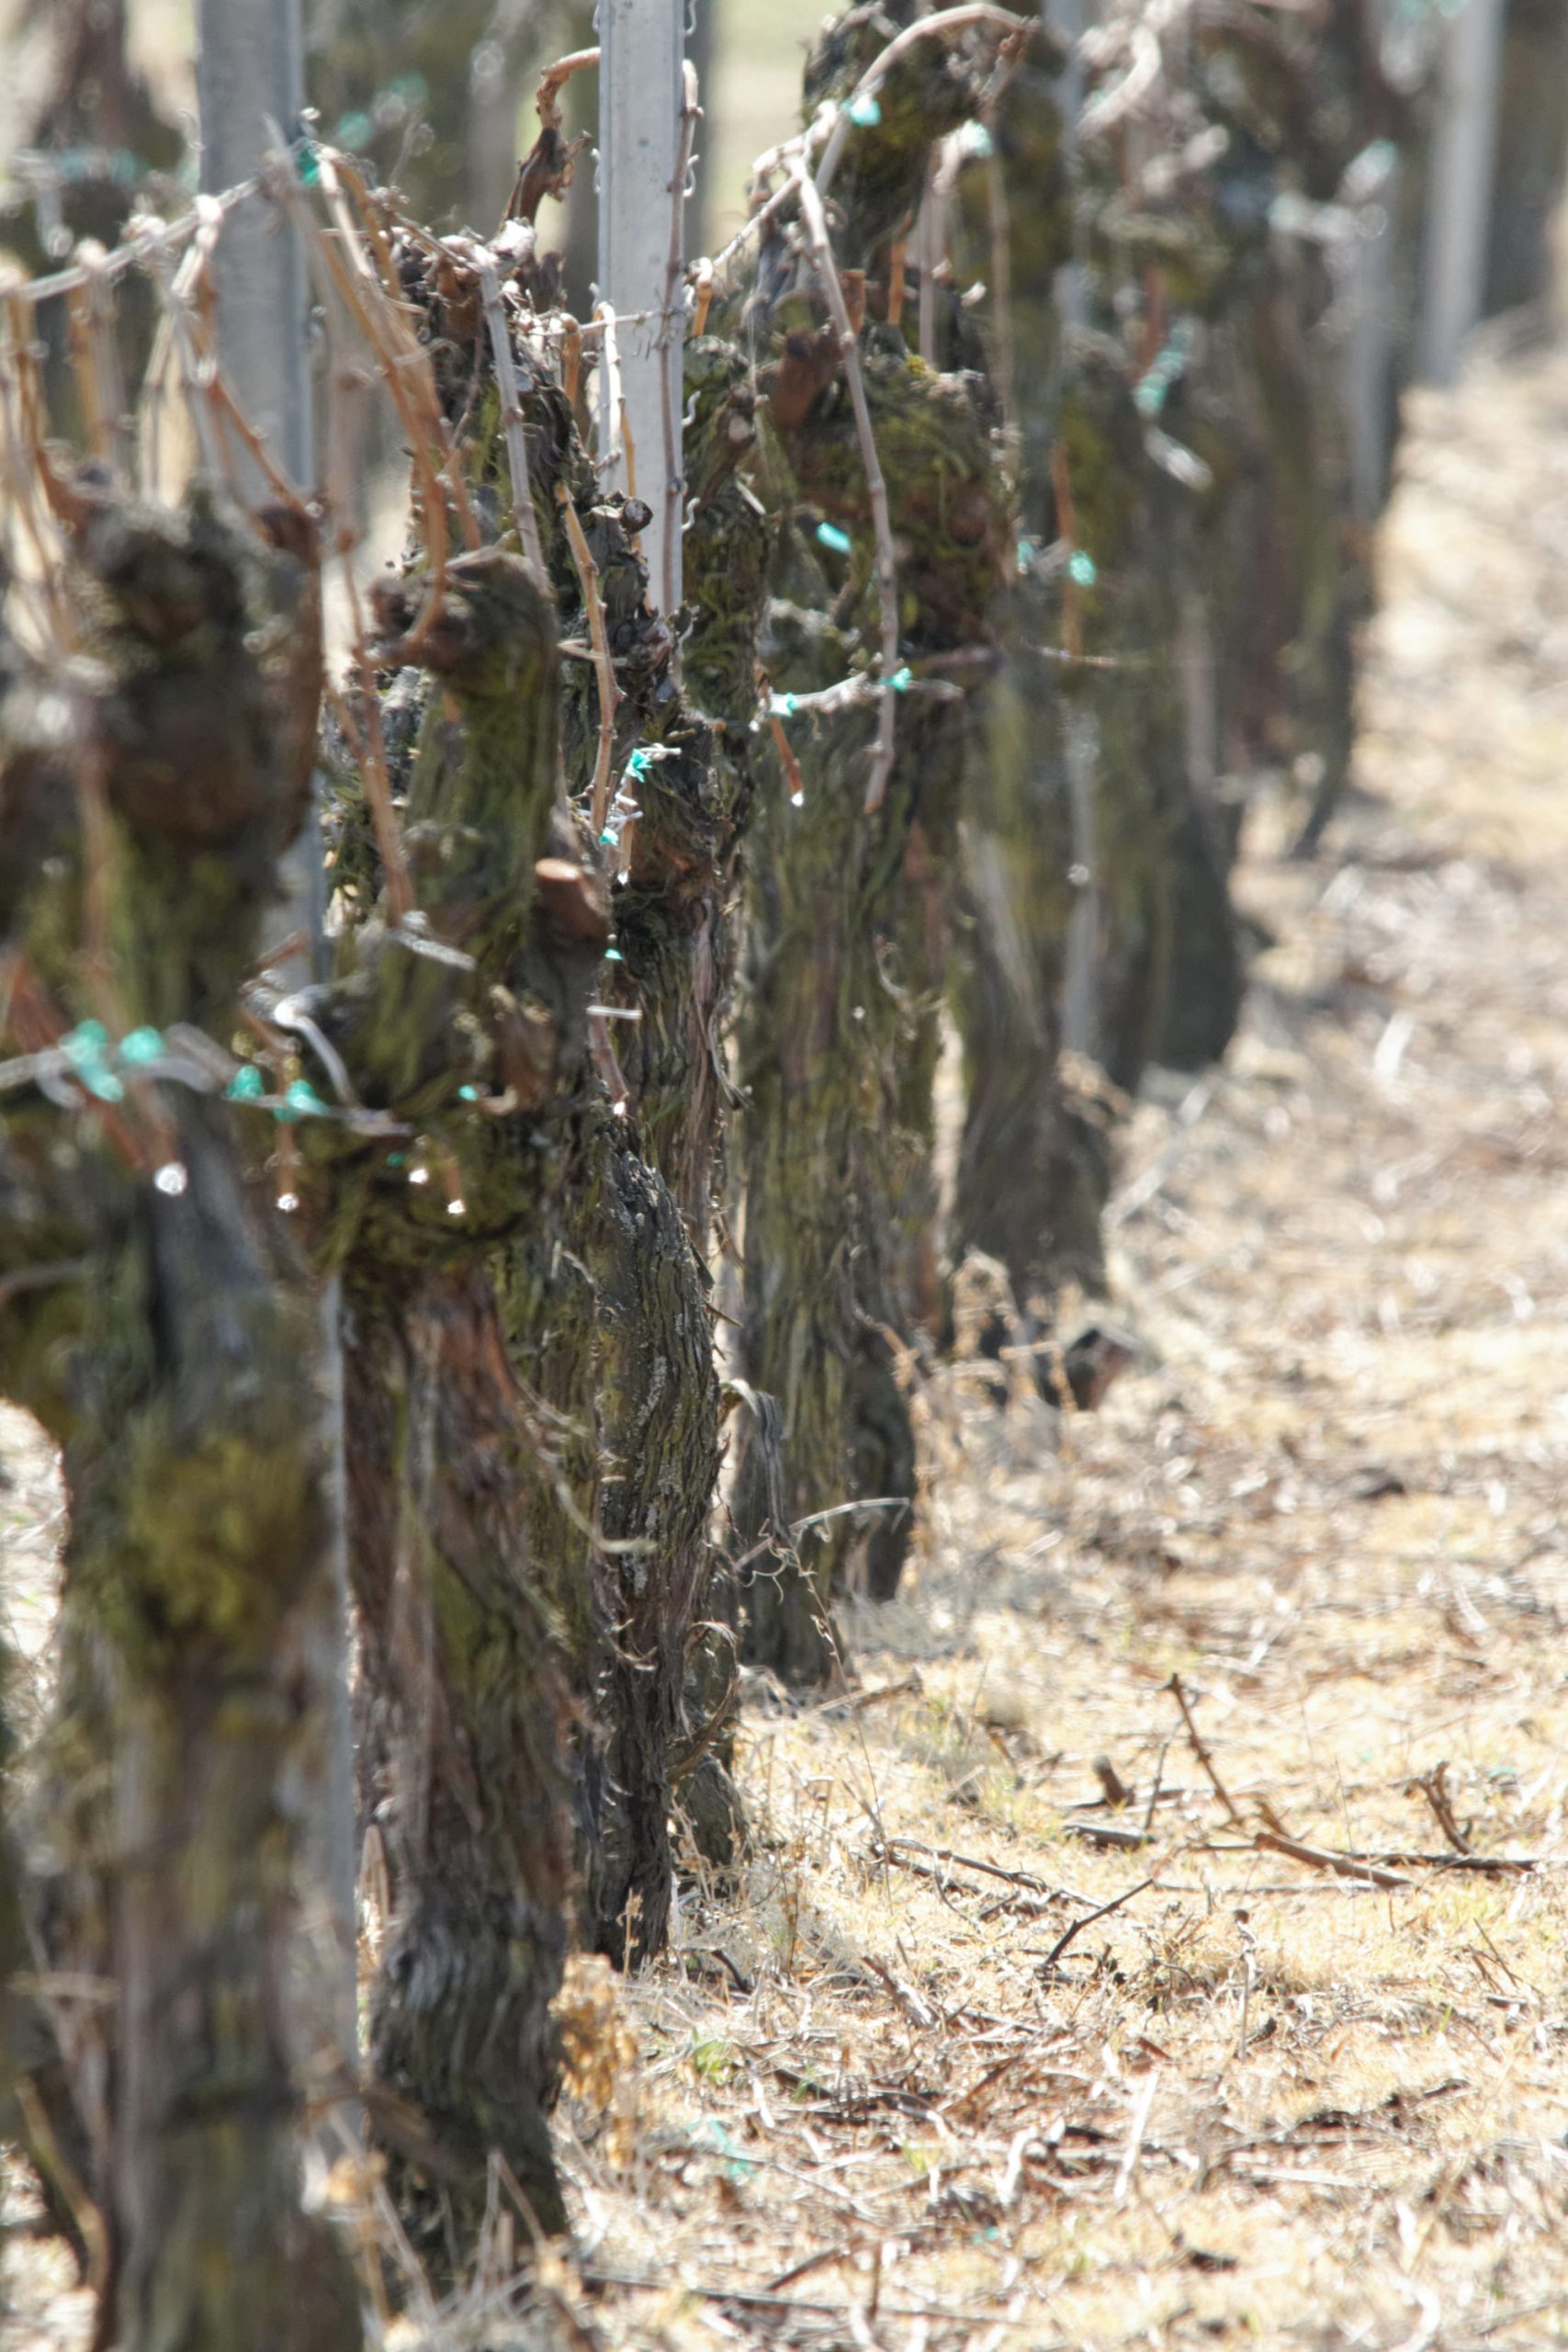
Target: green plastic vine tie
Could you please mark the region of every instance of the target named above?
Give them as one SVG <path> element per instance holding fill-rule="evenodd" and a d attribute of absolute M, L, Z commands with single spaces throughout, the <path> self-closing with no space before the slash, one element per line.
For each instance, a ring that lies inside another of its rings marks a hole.
<path fill-rule="evenodd" d="M 289 1085 L 275 1114 L 281 1123 L 314 1116 L 328 1115 L 328 1107 L 308 1080 L 297 1080 Z"/>
<path fill-rule="evenodd" d="M 146 1066 L 160 1058 L 164 1051 L 164 1042 L 161 1031 L 150 1025 L 142 1025 L 131 1031 L 120 1041 L 118 1051 L 120 1063 L 135 1068 Z"/>

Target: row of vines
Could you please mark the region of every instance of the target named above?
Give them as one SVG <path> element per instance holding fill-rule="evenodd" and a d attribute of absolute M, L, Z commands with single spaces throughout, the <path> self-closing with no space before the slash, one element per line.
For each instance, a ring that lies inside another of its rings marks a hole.
<path fill-rule="evenodd" d="M 1413 276 L 1432 27 L 1360 0 L 1120 0 L 1082 43 L 1083 107 L 1064 117 L 1056 36 L 999 7 L 877 0 L 829 23 L 806 64 L 803 122 L 760 164 L 749 231 L 686 275 L 683 609 L 652 608 L 635 498 L 602 494 L 591 417 L 614 337 L 568 311 L 537 213 L 572 177 L 558 75 L 498 234 L 437 233 L 346 152 L 307 139 L 268 186 L 309 254 L 326 415 L 321 496 L 306 501 L 255 446 L 215 359 L 205 268 L 217 216 L 97 226 L 54 292 L 10 280 L 0 319 L 6 568 L 0 695 L 0 1384 L 61 1448 L 70 1503 L 51 1718 L 15 1771 L 0 1898 L 5 2122 L 103 2294 L 103 2339 L 138 2347 L 342 2347 L 359 2332 L 352 2249 L 300 2193 L 300 2136 L 374 2143 L 400 2240 L 435 2281 L 460 2275 L 502 2193 L 547 2234 L 569 2224 L 548 2125 L 562 2060 L 554 2003 L 574 1947 L 633 1965 L 664 1948 L 681 1850 L 725 1870 L 748 1837 L 730 1748 L 746 1676 L 818 1687 L 843 1671 L 835 1596 L 897 1589 L 919 1513 L 919 1390 L 933 1358 L 976 1348 L 1071 1410 L 1063 1285 L 1100 1288 L 1115 1125 L 1151 1062 L 1197 1070 L 1224 1052 L 1245 989 L 1245 939 L 1227 887 L 1247 791 L 1282 776 L 1314 839 L 1345 781 L 1374 509 L 1350 401 L 1361 257 L 1384 238 Z M 375 1892 L 359 2080 L 310 2029 L 305 1869 L 322 1774 L 319 1643 L 343 1531 L 353 1592 L 357 1838 Z M 372 387 L 410 460 L 406 554 L 367 590 L 352 571 L 356 405 Z M 324 970 L 299 986 L 276 947 L 279 860 L 319 804 L 332 883 Z M 321 1374 L 323 1295 L 342 1333 L 344 1480 L 336 1482 Z M 174 390 L 196 461 L 177 500 L 144 420 Z M 962 1065 L 950 1183 L 939 1182 L 938 1069 L 950 1035 Z M 327 118 L 353 103 L 358 18 L 347 10 Z M 1395 316 L 1381 389 L 1390 431 L 1414 322 Z M 349 616 L 347 662 L 322 653 L 326 582 Z"/>

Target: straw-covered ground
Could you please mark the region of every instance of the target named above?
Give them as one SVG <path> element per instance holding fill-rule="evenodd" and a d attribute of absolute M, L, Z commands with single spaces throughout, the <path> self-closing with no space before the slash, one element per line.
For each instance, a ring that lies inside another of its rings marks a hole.
<path fill-rule="evenodd" d="M 582 2070 L 559 2121 L 579 2227 L 579 2268 L 550 2270 L 559 2322 L 610 2346 L 883 2347 L 883 2352 L 1244 2343 L 1384 2348 L 1536 2346 L 1568 2337 L 1568 2009 L 1561 1958 L 1568 1889 L 1568 1542 L 1559 1512 L 1568 1440 L 1568 354 L 1531 352 L 1477 368 L 1456 398 L 1420 402 L 1386 541 L 1355 798 L 1319 863 L 1291 864 L 1280 809 L 1257 812 L 1241 887 L 1266 945 L 1243 1036 L 1223 1074 L 1139 1107 L 1114 1214 L 1114 1312 L 1141 1354 L 1100 1413 L 1056 1427 L 1037 1403 L 996 1409 L 958 1366 L 923 1391 L 931 1472 L 923 1548 L 897 1605 L 846 1612 L 853 1673 L 844 1694 L 799 1711 L 751 1687 L 739 1747 L 758 1848 L 741 1896 L 687 1894 L 679 1955 L 629 1984 L 582 1973 L 570 2007 Z M 48 1466 L 20 1448 L 1 1509 L 14 1617 L 25 1614 L 53 1544 Z M 506 2343 L 506 2228 L 498 2223 L 493 2294 L 469 2294 L 443 2340 Z M 84 2301 L 71 2297 L 15 2332 L 58 2341 Z M 397 2336 L 424 2338 L 417 2297 Z"/>

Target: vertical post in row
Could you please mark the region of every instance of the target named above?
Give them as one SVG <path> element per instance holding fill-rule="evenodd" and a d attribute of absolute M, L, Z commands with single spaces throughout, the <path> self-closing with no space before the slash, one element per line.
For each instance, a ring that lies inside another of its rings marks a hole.
<path fill-rule="evenodd" d="M 1072 852 L 1070 879 L 1074 892 L 1066 928 L 1062 1009 L 1062 1044 L 1069 1050 L 1097 1060 L 1101 1046 L 1099 998 L 1100 922 L 1095 793 L 1099 744 L 1094 717 L 1072 703 L 1065 712 L 1065 748 Z M 1078 123 L 1084 100 L 1080 43 L 1088 15 L 1087 0 L 1044 0 L 1044 23 L 1068 41 L 1068 55 L 1058 86 L 1064 169 L 1069 181 L 1069 203 L 1074 202 Z M 1075 256 L 1060 271 L 1055 292 L 1060 328 L 1065 332 L 1084 323 L 1085 301 L 1082 271 Z"/>
<path fill-rule="evenodd" d="M 1446 33 L 1431 164 L 1420 357 L 1425 380 L 1444 387 L 1457 377 L 1462 346 L 1482 314 L 1496 150 L 1505 0 L 1464 0 Z"/>
<path fill-rule="evenodd" d="M 229 210 L 213 254 L 218 342 L 223 368 L 249 418 L 290 481 L 305 489 L 313 483 L 312 409 L 308 343 L 309 280 L 298 236 L 272 208 L 253 200 Z M 216 195 L 260 174 L 277 130 L 293 136 L 304 100 L 300 0 L 199 0 L 197 67 L 202 190 Z M 287 899 L 281 935 L 321 933 L 322 881 L 314 829 L 308 826 L 283 861 Z M 245 453 L 238 452 L 239 475 L 248 492 L 261 495 L 264 477 Z M 310 978 L 310 958 L 295 955 L 286 967 L 296 984 Z"/>
<path fill-rule="evenodd" d="M 1347 422 L 1353 511 L 1359 520 L 1375 521 L 1389 492 L 1395 345 L 1398 321 L 1397 222 L 1402 169 L 1399 150 L 1392 140 L 1378 140 L 1355 160 L 1342 182 L 1339 199 L 1352 217 L 1352 232 L 1329 251 L 1337 300 L 1346 319 L 1340 371 Z"/>
<path fill-rule="evenodd" d="M 321 1306 L 321 1385 L 332 1528 L 330 1569 L 301 1636 L 303 1663 L 319 1732 L 305 1784 L 284 1793 L 299 1824 L 308 1915 L 296 1997 L 298 2048 L 312 2064 L 329 2048 L 349 2084 L 357 2079 L 356 1959 L 356 1849 L 347 1668 L 348 1616 L 340 1295 L 334 1280 L 325 1286 Z M 229 211 L 213 254 L 219 354 L 239 401 L 291 481 L 308 492 L 314 481 L 308 276 L 298 238 L 278 209 L 254 200 Z M 303 105 L 300 0 L 199 0 L 197 67 L 202 188 L 215 194 L 260 174 L 276 137 L 296 135 Z M 288 900 L 280 919 L 281 937 L 303 931 L 311 946 L 278 958 L 278 974 L 292 986 L 307 982 L 320 956 L 325 893 L 319 831 L 312 816 L 283 863 Z"/>
<path fill-rule="evenodd" d="M 606 488 L 635 492 L 652 513 L 642 537 L 652 594 L 661 611 L 674 613 L 682 596 L 683 201 L 690 151 L 683 58 L 687 0 L 599 0 L 600 66 L 599 164 L 599 297 L 615 313 L 618 371 L 600 366 L 600 450 Z M 618 376 L 619 413 L 611 413 L 614 374 Z"/>
<path fill-rule="evenodd" d="M 282 466 L 295 482 L 307 485 L 312 476 L 311 414 L 307 336 L 309 297 L 304 258 L 297 239 L 267 207 L 247 203 L 229 214 L 214 256 L 219 335 L 224 368 L 245 404 L 250 422 L 265 435 Z M 197 65 L 202 189 L 216 194 L 260 172 L 270 142 L 269 123 L 292 133 L 299 121 L 303 96 L 300 0 L 200 0 Z"/>
<path fill-rule="evenodd" d="M 1043 15 L 1046 26 L 1068 43 L 1067 58 L 1057 85 L 1057 102 L 1061 117 L 1063 165 L 1070 179 L 1075 170 L 1079 120 L 1083 107 L 1084 79 L 1080 43 L 1088 20 L 1087 0 L 1043 0 Z M 1075 260 L 1063 271 L 1057 290 L 1057 300 L 1064 325 L 1081 324 L 1082 302 L 1081 278 Z"/>

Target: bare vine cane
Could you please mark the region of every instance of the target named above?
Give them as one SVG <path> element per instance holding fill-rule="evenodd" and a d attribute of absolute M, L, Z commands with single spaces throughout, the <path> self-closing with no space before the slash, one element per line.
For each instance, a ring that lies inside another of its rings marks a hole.
<path fill-rule="evenodd" d="M 867 485 L 877 552 L 876 572 L 879 607 L 881 671 L 877 729 L 864 803 L 866 813 L 873 813 L 883 805 L 896 753 L 896 707 L 899 670 L 897 571 L 886 481 L 879 458 L 860 360 L 858 341 L 831 247 L 824 209 L 817 187 L 801 164 L 795 167 L 795 180 L 810 245 L 837 334 L 849 388 Z"/>

